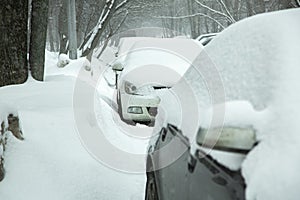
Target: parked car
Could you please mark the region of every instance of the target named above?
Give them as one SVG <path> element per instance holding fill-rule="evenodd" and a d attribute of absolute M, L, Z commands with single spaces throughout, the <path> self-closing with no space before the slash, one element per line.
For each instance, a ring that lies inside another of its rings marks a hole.
<path fill-rule="evenodd" d="M 147 161 L 147 176 L 146 193 L 145 200 L 152 200 L 165 199 L 180 200 L 184 199 L 195 200 L 240 200 L 245 198 L 245 183 L 240 171 L 234 171 L 221 164 L 211 156 L 202 148 L 198 148 L 194 155 L 190 153 L 191 145 L 188 138 L 174 125 L 169 124 L 164 128 L 162 128 L 159 137 L 149 149 Z M 214 147 L 215 150 L 221 150 L 225 152 L 233 152 L 241 154 L 247 154 L 256 143 L 255 135 L 255 131 L 250 128 L 224 127 L 218 141 Z M 161 166 L 165 159 L 174 156 L 174 151 L 183 154 L 171 164 L 165 167 Z M 204 146 L 205 129 L 199 128 L 197 139 L 198 145 Z M 154 153 L 168 144 L 172 141 L 176 141 L 168 151 L 164 151 L 156 156 Z M 240 137 L 246 135 L 245 138 Z"/>
<path fill-rule="evenodd" d="M 158 136 L 151 139 L 149 146 L 147 160 L 147 179 L 145 200 L 154 200 L 184 199 L 191 200 L 234 200 L 253 199 L 257 200 L 276 199 L 299 199 L 298 190 L 300 185 L 298 176 L 299 150 L 299 93 L 295 92 L 299 90 L 299 60 L 297 54 L 299 50 L 299 26 L 297 26 L 300 16 L 299 8 L 289 10 L 258 15 L 236 23 L 219 34 L 205 49 L 206 63 L 194 61 L 197 68 L 190 68 L 184 75 L 184 79 L 195 95 L 196 108 L 203 110 L 216 106 L 212 100 L 223 101 L 224 112 L 223 129 L 219 137 L 210 138 L 204 137 L 207 130 L 207 123 L 200 124 L 194 132 L 190 132 L 190 126 L 197 120 L 190 116 L 195 111 L 191 108 L 186 116 L 180 114 L 177 110 L 187 110 L 181 107 L 170 111 L 167 104 L 163 105 L 163 100 L 168 103 L 170 99 L 163 99 L 159 106 L 157 119 L 161 120 Z M 206 84 L 201 83 L 203 77 L 197 76 L 197 69 L 201 69 L 205 70 Z M 215 144 L 211 150 L 203 138 L 215 140 Z M 160 117 L 162 105 L 167 115 L 166 119 Z M 174 90 L 184 83 L 183 79 L 169 90 Z M 208 115 L 199 111 L 198 115 L 204 121 Z M 222 84 L 218 85 L 217 76 L 222 79 Z M 212 130 L 219 130 L 219 126 L 211 126 Z M 221 119 L 223 116 L 217 115 L 215 119 Z M 180 119 L 187 123 L 179 124 Z M 222 100 L 222 92 L 224 92 L 224 99 Z M 230 103 L 236 106 L 230 108 Z M 210 91 L 207 87 L 211 86 Z"/>
<path fill-rule="evenodd" d="M 115 53 L 116 58 L 117 57 L 121 57 L 127 54 L 132 48 L 132 47 L 136 42 L 149 39 L 149 37 L 123 37 L 122 39 L 121 37 L 119 44 Z"/>
<path fill-rule="evenodd" d="M 166 89 L 172 87 L 183 75 L 189 67 L 192 62 L 202 50 L 202 46 L 190 39 L 160 38 L 144 38 L 140 41 L 140 37 L 138 40 L 129 39 L 134 41 L 129 51 L 123 56 L 120 55 L 116 62 L 112 66 L 113 71 L 119 72 L 117 84 L 117 100 L 119 113 L 122 120 L 133 124 L 137 122 L 150 124 L 154 123 L 157 112 L 157 107 L 160 103 L 160 99 L 157 93 L 157 90 Z M 129 47 L 128 42 L 121 42 L 124 44 Z M 122 46 L 120 49 L 124 49 Z"/>

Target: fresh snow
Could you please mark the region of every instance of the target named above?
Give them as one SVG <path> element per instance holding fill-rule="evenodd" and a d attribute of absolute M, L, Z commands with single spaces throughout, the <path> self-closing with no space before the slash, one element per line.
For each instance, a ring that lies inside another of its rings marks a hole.
<path fill-rule="evenodd" d="M 222 117 L 212 101 L 212 96 L 222 100 L 222 90 L 224 91 L 226 103 L 221 106 L 225 113 L 224 125 L 251 126 L 255 129 L 259 143 L 245 158 L 237 155 L 230 155 L 223 152 L 212 151 L 211 154 L 220 162 L 232 169 L 241 169 L 246 182 L 246 200 L 280 200 L 284 199 L 295 200 L 299 199 L 300 178 L 298 174 L 300 167 L 300 158 L 299 154 L 300 140 L 299 129 L 300 111 L 298 106 L 300 101 L 299 88 L 300 84 L 299 80 L 300 68 L 299 54 L 300 50 L 300 29 L 299 25 L 300 15 L 300 9 L 291 9 L 289 10 L 258 15 L 234 24 L 220 34 L 206 46 L 205 51 L 193 64 L 200 67 L 202 78 L 194 67 L 190 68 L 185 75 L 181 82 L 172 88 L 173 94 L 166 94 L 159 110 L 159 119 L 165 119 L 161 115 L 169 117 L 162 121 L 163 125 L 169 122 L 174 123 L 179 126 L 191 141 L 195 141 L 196 128 L 192 129 L 191 125 L 206 125 L 210 118 L 209 110 L 213 105 L 217 115 Z M 211 82 L 216 80 L 212 69 L 217 69 L 224 88 L 217 88 L 218 93 L 214 93 L 214 88 L 208 92 L 207 88 Z M 186 110 L 190 110 L 190 119 L 194 119 L 195 113 L 199 115 L 195 121 L 181 122 L 189 115 L 184 115 Z M 178 106 L 178 110 L 169 110 L 164 101 Z M 188 95 L 193 101 L 183 97 Z M 195 102 L 199 106 L 193 107 Z M 187 89 L 191 89 L 190 94 Z"/>
<path fill-rule="evenodd" d="M 63 68 L 57 68 L 57 54 L 46 52 L 46 82 L 38 82 L 30 79 L 23 85 L 0 87 L 0 119 L 4 121 L 8 113 L 17 114 L 20 118 L 25 141 L 19 141 L 13 137 L 9 137 L 5 158 L 6 177 L 0 184 L 0 199 L 10 200 L 45 199 L 71 200 L 82 199 L 144 199 L 144 194 L 146 177 L 144 173 L 140 174 L 125 173 L 105 166 L 92 157 L 84 147 L 77 132 L 74 116 L 73 99 L 75 81 L 81 68 L 91 64 L 91 71 L 83 71 L 86 79 L 97 86 L 97 92 L 95 96 L 95 113 L 98 125 L 105 130 L 105 137 L 115 146 L 130 154 L 145 154 L 148 146 L 148 138 L 152 132 L 157 133 L 159 128 L 169 122 L 179 126 L 191 141 L 195 140 L 196 129 L 191 124 L 206 126 L 212 116 L 211 108 L 219 110 L 212 106 L 211 91 L 207 91 L 207 83 L 201 79 L 193 67 L 189 69 L 182 80 L 173 89 L 157 91 L 162 100 L 156 125 L 152 128 L 139 125 L 133 127 L 121 122 L 116 112 L 115 97 L 115 90 L 106 83 L 113 80 L 113 74 L 108 72 L 105 77 L 98 80 L 98 75 L 104 70 L 103 59 L 90 63 L 84 57 L 71 62 Z M 299 26 L 300 12 L 299 8 L 290 10 L 258 15 L 234 24 L 216 37 L 204 50 L 220 74 L 224 88 L 226 103 L 220 106 L 225 108 L 224 125 L 239 126 L 252 125 L 256 131 L 259 144 L 245 157 L 238 155 L 215 151 L 210 152 L 213 157 L 233 170 L 241 169 L 246 181 L 246 200 L 297 200 L 299 195 L 300 178 L 297 174 L 300 167 L 299 147 L 300 147 L 299 125 L 300 113 L 299 107 L 300 97 L 299 74 L 300 30 Z M 147 131 L 140 137 L 124 134 L 130 132 L 139 133 L 141 129 Z M 195 60 L 194 65 L 202 64 L 212 64 L 208 60 Z M 201 117 L 194 119 L 192 113 L 201 113 Z M 185 101 L 183 97 L 191 97 L 195 95 L 195 99 Z M 190 116 L 188 124 L 184 122 L 186 116 Z M 191 90 L 183 90 L 188 85 Z M 203 77 L 210 73 L 203 72 Z M 192 149 L 198 147 L 194 143 Z M 195 110 L 191 105 L 197 105 Z M 83 123 L 90 123 L 88 119 Z"/>
<path fill-rule="evenodd" d="M 97 199 L 143 199 L 146 177 L 144 173 L 135 174 L 122 172 L 105 166 L 92 157 L 84 147 L 76 130 L 76 125 L 74 120 L 73 95 L 75 82 L 79 71 L 88 61 L 84 58 L 72 61 L 63 68 L 56 67 L 58 54 L 46 52 L 46 82 L 38 82 L 30 79 L 25 84 L 0 88 L 1 99 L 0 104 L 1 121 L 8 115 L 11 111 L 20 117 L 25 141 L 19 141 L 13 137 L 9 137 L 5 158 L 6 177 L 0 184 L 0 199 L 10 200 L 45 199 L 69 200 L 84 199 L 88 200 Z M 148 143 L 147 139 L 137 139 L 124 134 L 114 123 L 113 116 L 118 117 L 105 100 L 113 101 L 113 90 L 104 81 L 99 81 L 99 85 L 95 109 L 95 115 L 102 119 L 102 127 L 107 130 L 107 138 L 116 146 L 124 151 L 141 154 L 145 154 Z M 93 78 L 91 72 L 85 71 L 87 77 Z M 102 66 L 99 60 L 99 65 L 94 67 L 94 71 Z M 132 126 L 123 125 L 130 130 Z M 134 129 L 139 127 L 132 127 Z"/>

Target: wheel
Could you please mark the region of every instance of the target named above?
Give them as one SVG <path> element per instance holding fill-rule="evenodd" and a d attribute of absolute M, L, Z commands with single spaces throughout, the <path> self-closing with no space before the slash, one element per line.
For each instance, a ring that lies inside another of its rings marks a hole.
<path fill-rule="evenodd" d="M 156 185 L 155 178 L 153 172 L 147 172 L 147 178 L 146 189 L 146 193 L 145 200 L 158 200 L 157 188 Z"/>

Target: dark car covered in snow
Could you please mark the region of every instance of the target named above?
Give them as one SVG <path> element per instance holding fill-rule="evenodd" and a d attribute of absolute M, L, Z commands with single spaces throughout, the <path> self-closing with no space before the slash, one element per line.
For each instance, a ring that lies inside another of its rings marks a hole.
<path fill-rule="evenodd" d="M 295 41 L 299 41 L 299 26 L 295 25 L 299 22 L 300 16 L 299 8 L 290 10 L 259 15 L 236 23 L 220 33 L 205 48 L 205 54 L 200 55 L 193 65 L 184 75 L 180 82 L 170 89 L 176 98 L 167 95 L 158 108 L 158 119 L 162 120 L 156 127 L 159 132 L 157 136 L 151 139 L 147 157 L 147 179 L 145 200 L 234 200 L 253 199 L 257 200 L 276 199 L 298 199 L 299 179 L 295 177 L 298 171 L 299 156 L 297 151 L 299 134 L 299 93 L 295 92 L 299 90 L 299 59 L 295 50 L 299 49 L 299 45 L 295 45 Z M 189 88 L 194 93 L 195 101 L 189 101 L 194 97 L 186 92 Z M 177 100 L 179 102 L 176 108 L 169 106 Z M 219 119 L 220 123 L 211 123 L 214 119 Z M 193 126 L 199 120 L 199 126 Z M 208 134 L 212 131 L 219 134 Z M 183 87 L 186 81 L 188 87 Z M 197 75 L 200 70 L 202 76 Z M 218 108 L 220 104 L 223 110 Z"/>
<path fill-rule="evenodd" d="M 163 200 L 167 199 L 178 200 L 186 199 L 195 200 L 240 200 L 245 199 L 245 183 L 240 171 L 234 171 L 229 169 L 225 166 L 217 161 L 204 150 L 199 148 L 192 155 L 190 152 L 191 145 L 187 137 L 182 134 L 181 130 L 177 129 L 174 125 L 169 124 L 161 130 L 159 137 L 153 145 L 149 147 L 147 162 L 147 171 L 146 200 Z M 215 150 L 238 153 L 239 154 L 247 154 L 255 143 L 255 132 L 251 129 L 244 129 L 229 127 L 222 130 L 222 134 L 214 148 Z M 160 167 L 165 159 L 174 156 L 174 152 L 182 152 L 182 155 L 171 164 L 165 167 Z M 202 146 L 204 139 L 202 136 L 206 130 L 200 128 L 197 137 L 197 143 Z M 239 134 L 247 134 L 249 137 L 244 141 L 243 145 L 239 145 L 238 140 L 240 140 Z M 171 142 L 171 141 L 175 141 L 169 151 L 160 151 L 158 150 Z M 231 140 L 229 142 L 228 135 L 230 135 Z"/>

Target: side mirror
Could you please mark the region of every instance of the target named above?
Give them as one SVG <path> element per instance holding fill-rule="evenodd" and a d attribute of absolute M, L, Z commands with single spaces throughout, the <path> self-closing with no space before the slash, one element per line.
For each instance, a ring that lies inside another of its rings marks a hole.
<path fill-rule="evenodd" d="M 119 71 L 123 71 L 124 67 L 123 69 L 123 66 L 121 62 L 117 62 L 112 65 L 112 69 L 117 72 Z"/>
<path fill-rule="evenodd" d="M 233 152 L 242 153 L 247 154 L 255 145 L 257 143 L 255 130 L 251 127 L 244 128 L 236 127 L 218 127 L 207 130 L 209 129 L 204 129 L 200 128 L 197 135 L 197 143 L 202 146 L 218 150 Z"/>

